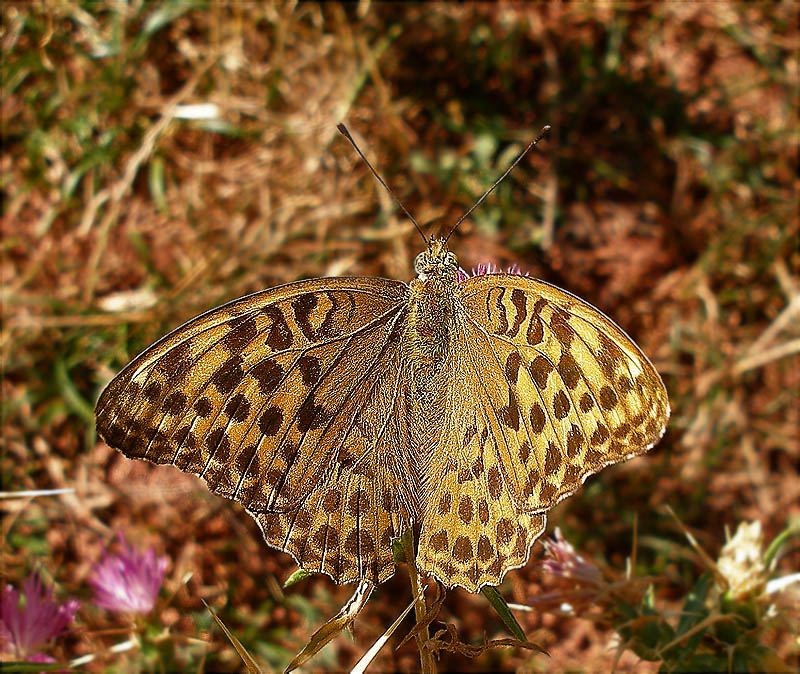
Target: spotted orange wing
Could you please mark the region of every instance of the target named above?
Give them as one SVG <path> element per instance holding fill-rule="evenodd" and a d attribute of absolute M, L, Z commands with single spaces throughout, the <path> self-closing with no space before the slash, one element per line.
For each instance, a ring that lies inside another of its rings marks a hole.
<path fill-rule="evenodd" d="M 190 320 L 136 357 L 103 391 L 96 408 L 98 434 L 129 457 L 173 465 L 203 478 L 214 493 L 239 501 L 258 522 L 269 544 L 293 554 L 305 570 L 327 572 L 339 582 L 367 577 L 377 581 L 392 574 L 390 541 L 414 505 L 415 490 L 402 486 L 415 480 L 408 453 L 401 452 L 403 414 L 398 365 L 407 286 L 401 282 L 368 278 L 336 278 L 297 282 L 244 297 Z"/>
<path fill-rule="evenodd" d="M 469 344 L 486 359 L 475 382 L 478 394 L 493 413 L 489 420 L 491 430 L 501 439 L 499 446 L 504 479 L 511 485 L 515 501 L 525 512 L 543 512 L 579 488 L 583 480 L 600 469 L 648 451 L 662 436 L 670 414 L 667 393 L 659 374 L 635 343 L 605 315 L 584 301 L 543 281 L 521 276 L 500 274 L 471 278 L 463 284 L 461 301 L 468 318 Z"/>
<path fill-rule="evenodd" d="M 606 466 L 648 451 L 663 433 L 669 413 L 666 390 L 652 365 L 626 334 L 599 311 L 566 292 L 538 280 L 515 275 L 494 274 L 470 278 L 460 285 L 459 350 L 453 354 L 452 385 L 441 439 L 424 477 L 430 496 L 423 515 L 418 564 L 449 585 L 456 584 L 475 591 L 484 584 L 498 584 L 506 571 L 526 563 L 531 545 L 544 529 L 544 513 L 577 489 L 587 477 Z"/>

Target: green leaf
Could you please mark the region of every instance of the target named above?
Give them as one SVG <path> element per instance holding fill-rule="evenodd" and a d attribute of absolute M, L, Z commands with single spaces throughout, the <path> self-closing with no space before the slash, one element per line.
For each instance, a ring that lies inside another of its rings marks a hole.
<path fill-rule="evenodd" d="M 212 608 L 203 600 L 202 601 L 217 624 L 225 634 L 237 652 L 247 668 L 248 674 L 262 674 L 262 669 L 258 664 L 253 657 L 241 643 L 238 639 L 227 627 Z"/>
<path fill-rule="evenodd" d="M 519 624 L 508 605 L 495 587 L 489 586 L 484 586 L 481 590 L 481 594 L 485 597 L 500 618 L 510 634 L 521 641 L 528 641 L 525 633 Z"/>
<path fill-rule="evenodd" d="M 309 660 L 334 638 L 347 628 L 351 626 L 358 614 L 363 608 L 371 596 L 374 586 L 370 581 L 362 580 L 351 598 L 334 617 L 329 620 L 312 635 L 308 642 L 286 668 L 286 674 L 299 668 Z"/>
<path fill-rule="evenodd" d="M 86 401 L 76 387 L 69 375 L 66 364 L 62 359 L 58 359 L 55 364 L 55 378 L 62 397 L 68 408 L 88 424 L 93 424 L 94 420 L 94 413 L 93 406 Z"/>
<path fill-rule="evenodd" d="M 684 634 L 707 618 L 709 613 L 705 606 L 707 594 L 713 583 L 713 575 L 704 572 L 687 595 L 676 630 L 676 638 Z M 687 639 L 681 646 L 680 650 L 683 656 L 693 653 L 705 634 L 705 630 L 700 630 Z"/>
<path fill-rule="evenodd" d="M 300 582 L 313 575 L 315 575 L 303 569 L 298 569 L 292 573 L 283 584 L 283 588 L 285 589 Z"/>
<path fill-rule="evenodd" d="M 159 156 L 155 156 L 151 161 L 149 167 L 149 186 L 151 195 L 156 206 L 160 213 L 166 214 L 168 209 L 165 192 L 164 159 Z"/>

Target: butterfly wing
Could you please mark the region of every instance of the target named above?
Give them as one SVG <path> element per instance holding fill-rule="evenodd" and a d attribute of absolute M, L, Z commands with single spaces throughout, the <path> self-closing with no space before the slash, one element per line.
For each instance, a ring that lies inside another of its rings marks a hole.
<path fill-rule="evenodd" d="M 376 550 L 387 535 L 396 535 L 402 513 L 413 507 L 413 488 L 401 492 L 396 464 L 406 460 L 397 452 L 398 400 L 397 364 L 408 289 L 402 282 L 368 278 L 300 281 L 247 296 L 190 320 L 136 357 L 103 391 L 96 408 L 98 434 L 128 457 L 173 465 L 203 478 L 214 493 L 240 501 L 259 523 L 269 544 L 292 553 L 305 569 L 326 571 L 339 580 L 385 573 L 385 550 L 379 565 Z M 331 561 L 336 554 L 346 561 Z"/>
<path fill-rule="evenodd" d="M 503 438 L 490 431 L 489 412 L 464 382 L 464 387 L 458 387 L 451 394 L 445 417 L 448 421 L 439 444 L 427 468 L 424 481 L 427 495 L 420 534 L 417 562 L 419 568 L 434 575 L 448 587 L 460 586 L 474 593 L 484 585 L 498 585 L 508 570 L 520 567 L 527 562 L 532 544 L 544 530 L 546 523 L 545 515 L 523 512 L 514 501 L 513 485 L 509 484 L 501 464 L 504 454 L 500 447 Z M 479 367 L 464 347 L 461 367 L 454 368 L 457 378 Z"/>
<path fill-rule="evenodd" d="M 461 585 L 473 591 L 485 584 L 498 584 L 507 570 L 523 565 L 528 560 L 530 546 L 545 528 L 545 512 L 578 488 L 587 477 L 606 466 L 647 451 L 662 436 L 669 413 L 666 390 L 652 365 L 625 333 L 594 308 L 579 299 L 544 282 L 522 276 L 498 274 L 470 278 L 459 286 L 462 315 L 457 325 L 459 350 L 453 356 L 451 389 L 443 434 L 424 479 L 431 495 L 423 515 L 418 564 L 448 585 Z"/>
<path fill-rule="evenodd" d="M 504 479 L 511 486 L 516 504 L 525 512 L 543 512 L 577 490 L 587 477 L 605 467 L 648 451 L 662 436 L 670 414 L 667 393 L 659 374 L 635 343 L 604 314 L 580 299 L 543 281 L 516 275 L 487 275 L 468 279 L 462 286 L 461 301 L 466 313 L 469 344 L 482 355 L 481 368 L 475 372 L 475 389 L 490 412 L 490 432 L 498 437 Z"/>

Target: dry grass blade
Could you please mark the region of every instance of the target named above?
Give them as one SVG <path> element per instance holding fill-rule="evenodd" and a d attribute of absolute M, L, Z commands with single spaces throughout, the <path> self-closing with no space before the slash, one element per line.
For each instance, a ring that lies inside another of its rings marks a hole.
<path fill-rule="evenodd" d="M 416 599 L 414 599 L 404 610 L 392 624 L 368 650 L 351 670 L 351 674 L 362 674 L 399 626 L 404 619 L 415 605 Z M 404 641 L 408 639 L 408 635 Z"/>
<path fill-rule="evenodd" d="M 717 564 L 703 549 L 699 544 L 694 536 L 677 516 L 670 506 L 667 505 L 666 508 L 668 512 L 683 532 L 692 547 L 698 555 L 702 562 L 713 575 L 718 585 L 723 588 L 728 588 L 728 581 L 721 573 Z"/>
<path fill-rule="evenodd" d="M 426 612 L 422 618 L 418 619 L 417 623 L 407 635 L 403 639 L 397 647 L 397 650 L 407 643 L 410 639 L 418 637 L 423 631 L 427 630 L 429 626 L 437 617 L 446 597 L 446 592 L 439 582 L 435 580 L 436 596 L 433 598 L 431 607 Z M 424 595 L 423 591 L 420 596 Z"/>
<path fill-rule="evenodd" d="M 237 638 L 226 626 L 213 609 L 203 600 L 205 606 L 217 624 L 223 631 L 241 658 L 245 665 L 249 674 L 262 674 L 264 671 Z"/>
<path fill-rule="evenodd" d="M 75 488 L 59 488 L 57 489 L 27 490 L 17 491 L 6 491 L 0 492 L 0 499 L 32 498 L 42 496 L 51 496 L 65 494 L 70 494 L 75 492 Z"/>
<path fill-rule="evenodd" d="M 309 660 L 335 637 L 352 624 L 358 614 L 362 610 L 372 593 L 374 586 L 371 582 L 365 580 L 360 583 L 351 598 L 334 617 L 329 620 L 312 635 L 308 642 L 304 647 L 285 669 L 286 674 L 299 668 Z"/>
<path fill-rule="evenodd" d="M 548 656 L 548 653 L 539 646 L 530 642 L 511 638 L 490 640 L 478 645 L 464 643 L 459 638 L 457 628 L 452 624 L 447 624 L 445 628 L 440 630 L 427 642 L 426 646 L 431 652 L 442 651 L 453 652 L 471 658 L 478 657 L 488 650 L 501 647 L 509 647 L 520 648 L 540 652 Z"/>

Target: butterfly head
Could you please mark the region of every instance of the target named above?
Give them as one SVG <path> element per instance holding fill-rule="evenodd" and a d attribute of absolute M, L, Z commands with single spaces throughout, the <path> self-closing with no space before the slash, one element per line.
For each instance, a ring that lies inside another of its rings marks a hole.
<path fill-rule="evenodd" d="M 416 257 L 414 265 L 416 273 L 421 280 L 426 280 L 429 278 L 451 278 L 455 280 L 459 266 L 457 258 L 455 254 L 446 248 L 444 240 L 440 239 L 432 239 L 429 244 L 428 250 L 422 252 Z"/>

